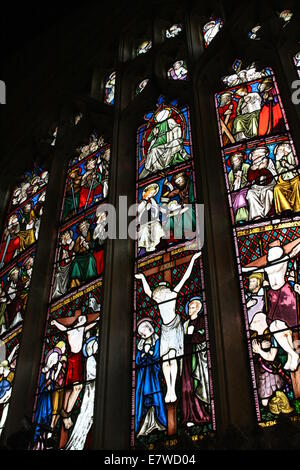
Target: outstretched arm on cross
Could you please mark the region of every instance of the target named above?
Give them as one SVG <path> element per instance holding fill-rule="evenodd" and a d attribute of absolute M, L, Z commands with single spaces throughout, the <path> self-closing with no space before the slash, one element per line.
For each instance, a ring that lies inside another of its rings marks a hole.
<path fill-rule="evenodd" d="M 152 292 L 150 287 L 144 275 L 145 274 L 139 273 L 141 274 L 135 274 L 136 279 L 140 279 L 142 281 L 143 287 L 145 294 L 149 296 L 151 299 L 152 295 Z"/>
<path fill-rule="evenodd" d="M 181 280 L 173 290 L 177 293 L 179 293 L 181 289 L 187 280 L 190 276 L 194 265 L 195 260 L 199 258 L 201 256 L 201 252 L 196 252 L 191 259 L 190 263 L 184 275 Z"/>

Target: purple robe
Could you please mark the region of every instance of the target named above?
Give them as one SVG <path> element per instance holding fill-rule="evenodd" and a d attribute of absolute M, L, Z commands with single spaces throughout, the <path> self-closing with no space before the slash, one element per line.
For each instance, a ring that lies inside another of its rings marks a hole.
<path fill-rule="evenodd" d="M 195 345 L 205 342 L 205 334 L 201 335 L 199 332 L 200 329 L 204 329 L 204 319 L 198 317 L 194 320 L 190 320 L 189 326 L 194 326 L 194 331 L 192 335 L 186 334 L 184 336 L 184 355 L 183 360 L 182 383 L 182 401 L 183 423 L 184 424 L 191 422 L 197 425 L 202 425 L 209 422 L 210 418 L 205 408 L 203 403 L 199 398 L 196 393 L 194 385 L 193 366 L 193 362 L 198 359 L 194 357 L 196 356 Z"/>
<path fill-rule="evenodd" d="M 269 289 L 268 292 L 268 305 L 267 320 L 269 325 L 276 320 L 280 320 L 284 322 L 291 328 L 297 325 L 297 314 L 296 297 L 295 293 L 290 285 L 287 282 L 281 289 L 277 290 Z"/>
<path fill-rule="evenodd" d="M 246 198 L 248 190 L 248 188 L 244 188 L 240 190 L 231 194 L 233 208 L 235 215 L 239 209 L 242 208 L 248 208 L 248 206 Z"/>

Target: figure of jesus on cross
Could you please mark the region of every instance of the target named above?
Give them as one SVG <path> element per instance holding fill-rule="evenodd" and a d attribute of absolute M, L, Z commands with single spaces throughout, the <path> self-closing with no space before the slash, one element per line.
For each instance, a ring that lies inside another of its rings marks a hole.
<path fill-rule="evenodd" d="M 161 328 L 160 347 L 160 356 L 162 360 L 162 368 L 167 387 L 165 399 L 165 404 L 177 402 L 177 398 L 175 388 L 178 371 L 178 362 L 177 358 L 182 357 L 184 352 L 183 350 L 184 338 L 183 326 L 180 317 L 176 312 L 176 302 L 178 294 L 190 276 L 195 262 L 201 256 L 201 252 L 197 252 L 193 256 L 185 273 L 180 282 L 174 288 L 168 287 L 167 282 L 161 282 L 152 291 L 143 273 L 141 273 L 134 276 L 142 281 L 145 294 L 157 303 L 162 322 Z"/>

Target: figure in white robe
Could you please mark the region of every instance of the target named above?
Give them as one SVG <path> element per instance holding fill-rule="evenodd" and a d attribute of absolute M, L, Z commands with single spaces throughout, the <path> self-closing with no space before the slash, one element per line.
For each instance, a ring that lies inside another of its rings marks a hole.
<path fill-rule="evenodd" d="M 158 204 L 154 198 L 159 190 L 159 186 L 155 183 L 148 186 L 143 190 L 142 199 L 138 206 L 138 220 L 139 224 L 138 235 L 138 248 L 140 249 L 144 248 L 148 252 L 154 252 L 160 241 L 165 235 L 163 228 L 159 219 L 159 214 L 160 210 Z"/>
<path fill-rule="evenodd" d="M 204 39 L 207 47 L 212 41 L 219 32 L 223 26 L 223 20 L 219 19 L 215 19 L 210 21 L 204 25 L 203 30 Z"/>
<path fill-rule="evenodd" d="M 0 382 L 0 403 L 3 407 L 2 412 L 0 419 L 0 437 L 6 421 L 9 405 L 9 401 L 11 396 L 12 390 L 12 383 L 14 375 L 14 371 L 16 364 L 16 352 L 19 347 L 19 344 L 17 344 L 12 351 L 7 360 L 3 360 L 0 364 L 0 376 L 2 376 Z M 3 351 L 0 352 L 3 353 Z"/>

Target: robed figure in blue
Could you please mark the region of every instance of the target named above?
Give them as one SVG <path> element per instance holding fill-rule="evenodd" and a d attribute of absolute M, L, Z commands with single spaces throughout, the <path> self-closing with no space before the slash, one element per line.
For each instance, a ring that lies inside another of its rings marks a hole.
<path fill-rule="evenodd" d="M 51 433 L 52 406 L 52 402 L 51 398 L 54 387 L 53 378 L 54 369 L 58 359 L 58 351 L 55 349 L 51 349 L 48 353 L 45 359 L 45 366 L 42 368 L 40 377 L 39 392 L 37 399 L 36 409 L 34 419 L 34 423 L 36 427 L 34 436 L 33 440 L 35 444 L 41 435 L 48 432 Z"/>
<path fill-rule="evenodd" d="M 137 437 L 149 434 L 155 430 L 164 431 L 167 425 L 166 411 L 160 384 L 160 375 L 161 371 L 159 349 L 159 337 L 154 331 L 151 319 L 142 319 L 137 326 L 137 333 L 141 338 L 137 346 L 136 363 L 136 397 L 135 429 Z"/>

